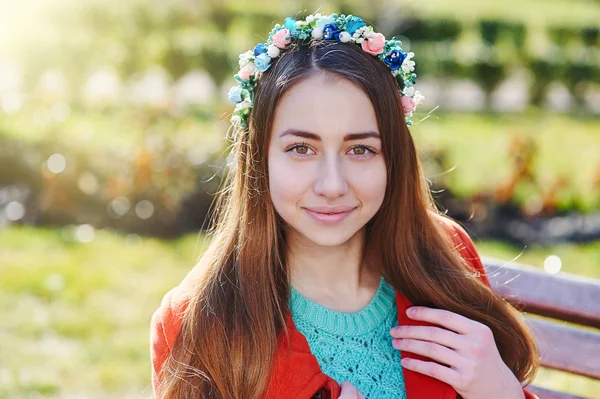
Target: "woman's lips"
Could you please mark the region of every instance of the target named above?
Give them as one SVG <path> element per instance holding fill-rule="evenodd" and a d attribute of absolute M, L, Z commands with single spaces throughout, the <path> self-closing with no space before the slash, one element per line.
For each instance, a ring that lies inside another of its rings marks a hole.
<path fill-rule="evenodd" d="M 356 207 L 353 208 L 345 207 L 343 211 L 329 212 L 324 212 L 319 209 L 321 211 L 316 211 L 312 209 L 307 208 L 303 208 L 313 219 L 319 223 L 328 225 L 335 224 L 339 223 L 347 218 L 356 208 Z"/>

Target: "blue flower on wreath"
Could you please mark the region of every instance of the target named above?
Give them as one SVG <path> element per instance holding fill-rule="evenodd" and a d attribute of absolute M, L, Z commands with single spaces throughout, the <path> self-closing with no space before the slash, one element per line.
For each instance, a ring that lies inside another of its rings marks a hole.
<path fill-rule="evenodd" d="M 259 54 L 255 59 L 255 62 L 256 70 L 260 72 L 265 72 L 270 66 L 271 58 L 265 53 L 261 53 L 263 54 Z"/>
<path fill-rule="evenodd" d="M 254 48 L 254 54 L 256 57 L 260 55 L 261 54 L 267 53 L 267 45 L 263 43 L 259 43 L 261 44 L 257 44 Z"/>
<path fill-rule="evenodd" d="M 333 18 L 330 16 L 323 16 L 317 20 L 317 27 L 323 30 L 325 29 L 326 25 L 331 24 L 334 22 Z"/>
<path fill-rule="evenodd" d="M 352 35 L 354 34 L 356 30 L 360 29 L 362 27 L 366 26 L 365 22 L 360 18 L 355 16 L 352 16 L 348 21 L 346 31 Z"/>
<path fill-rule="evenodd" d="M 401 66 L 403 62 L 407 55 L 407 54 L 403 52 L 400 50 L 395 49 L 391 51 L 390 51 L 386 57 L 384 58 L 384 62 L 389 66 L 391 70 L 398 70 Z"/>
<path fill-rule="evenodd" d="M 242 100 L 242 88 L 239 86 L 234 86 L 229 90 L 228 97 L 229 101 L 236 103 L 236 104 L 241 102 Z"/>
<path fill-rule="evenodd" d="M 332 23 L 333 24 L 328 24 L 324 27 L 323 32 L 323 38 L 326 40 L 334 40 L 339 41 L 339 35 L 341 31 L 336 25 Z"/>
<path fill-rule="evenodd" d="M 290 32 L 294 31 L 296 28 L 295 24 L 296 22 L 295 18 L 287 17 L 284 22 L 284 27 L 288 29 L 289 29 Z"/>

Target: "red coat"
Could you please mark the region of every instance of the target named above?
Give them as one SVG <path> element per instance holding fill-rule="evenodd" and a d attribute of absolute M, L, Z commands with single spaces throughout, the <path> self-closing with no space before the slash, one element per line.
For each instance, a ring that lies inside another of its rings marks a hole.
<path fill-rule="evenodd" d="M 335 380 L 322 372 L 315 356 L 311 353 L 307 340 L 296 328 L 288 308 L 287 313 L 287 326 L 290 332 L 290 350 L 288 355 L 285 337 L 280 333 L 272 372 L 270 376 L 265 397 L 271 399 L 310 399 L 322 389 L 323 399 L 338 399 L 341 389 Z M 166 294 L 158 310 L 153 315 L 151 325 L 151 340 L 152 382 L 155 393 L 159 385 L 158 372 L 166 359 L 181 325 L 181 313 L 185 308 L 193 291 L 194 276 L 198 271 L 194 268 L 179 285 Z M 451 386 L 431 377 L 404 368 L 403 373 L 407 399 L 456 399 L 457 393 Z M 457 224 L 446 219 L 439 218 L 463 256 L 481 275 L 482 280 L 489 285 L 485 271 L 474 245 L 467 233 Z M 406 309 L 412 305 L 406 297 L 396 290 L 396 301 L 399 325 L 432 325 L 429 323 L 412 320 L 406 316 Z M 407 352 L 401 352 L 401 357 L 424 359 L 424 357 Z M 540 399 L 536 396 L 525 391 L 526 399 Z"/>

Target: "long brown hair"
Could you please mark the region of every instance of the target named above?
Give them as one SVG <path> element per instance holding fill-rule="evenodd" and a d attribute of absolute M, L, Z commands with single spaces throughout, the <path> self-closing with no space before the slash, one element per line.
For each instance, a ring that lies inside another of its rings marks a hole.
<path fill-rule="evenodd" d="M 284 223 L 276 212 L 269 196 L 267 153 L 272 120 L 279 100 L 290 87 L 317 73 L 324 73 L 331 77 L 348 79 L 368 95 L 376 112 L 388 177 L 385 197 L 381 208 L 366 226 L 365 253 L 377 260 L 386 279 L 414 304 L 444 308 L 483 323 L 491 328 L 502 358 L 520 381 L 530 382 L 538 366 L 537 351 L 531 335 L 514 308 L 494 293 L 472 273 L 466 272 L 466 264 L 443 229 L 433 219 L 444 215 L 437 208 L 422 170 L 413 139 L 405 122 L 396 81 L 384 64 L 355 46 L 333 42 L 322 42 L 309 46 L 298 46 L 283 53 L 259 80 L 248 128 L 240 130 L 233 148 L 235 160 L 216 202 L 217 216 L 211 229 L 211 243 L 196 267 L 203 269 L 187 308 L 173 349 L 162 370 L 159 398 L 203 398 L 252 399 L 261 398 L 268 382 L 278 335 L 285 332 L 285 314 L 290 287 L 285 256 Z"/>

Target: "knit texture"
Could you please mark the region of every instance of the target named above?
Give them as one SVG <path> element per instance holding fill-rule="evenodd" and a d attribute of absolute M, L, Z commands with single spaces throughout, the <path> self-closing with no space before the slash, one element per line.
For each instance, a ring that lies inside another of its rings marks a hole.
<path fill-rule="evenodd" d="M 297 328 L 307 339 L 311 351 L 317 359 L 322 371 L 338 382 L 349 381 L 368 399 L 405 399 L 406 397 L 399 351 L 392 346 L 392 338 L 388 331 L 398 323 L 394 288 L 382 277 L 377 292 L 368 305 L 358 312 L 338 312 L 318 304 L 305 297 L 292 287 L 289 302 L 292 317 Z"/>

